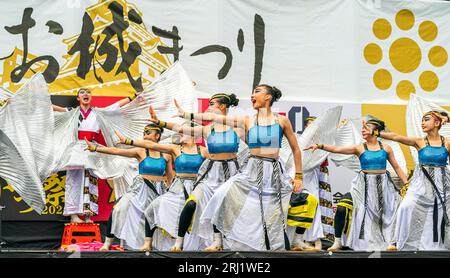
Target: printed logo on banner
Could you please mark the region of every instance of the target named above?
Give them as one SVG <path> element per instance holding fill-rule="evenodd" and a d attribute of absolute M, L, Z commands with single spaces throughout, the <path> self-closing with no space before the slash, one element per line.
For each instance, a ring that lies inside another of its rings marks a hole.
<path fill-rule="evenodd" d="M 396 93 L 399 98 L 403 100 L 409 100 L 410 94 L 416 93 L 416 88 L 420 87 L 424 92 L 432 92 L 436 90 L 439 85 L 439 80 L 438 69 L 445 65 L 448 59 L 448 55 L 446 50 L 443 46 L 437 45 L 434 41 L 438 37 L 439 29 L 435 22 L 428 20 L 417 22 L 414 13 L 410 10 L 405 9 L 399 11 L 395 17 L 395 24 L 385 18 L 380 18 L 374 21 L 372 27 L 373 34 L 379 41 L 368 43 L 363 50 L 363 54 L 366 62 L 372 65 L 379 65 L 384 56 L 388 57 L 391 68 L 378 67 L 373 74 L 373 83 L 376 88 L 382 91 L 395 88 Z M 421 58 L 426 56 L 431 67 L 421 72 L 416 71 L 423 62 Z M 393 75 L 393 70 L 406 75 L 401 80 L 394 80 Z M 414 39 L 409 31 L 415 31 L 416 27 L 420 39 Z M 400 33 L 397 36 L 392 33 L 393 28 L 398 28 Z M 392 44 L 388 44 L 389 40 L 393 40 Z"/>

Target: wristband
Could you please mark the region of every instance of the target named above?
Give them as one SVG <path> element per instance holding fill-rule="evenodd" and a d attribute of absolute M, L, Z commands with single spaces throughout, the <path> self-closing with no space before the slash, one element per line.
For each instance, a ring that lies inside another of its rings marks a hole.
<path fill-rule="evenodd" d="M 380 132 L 377 130 L 373 130 L 372 133 L 373 136 L 378 137 L 380 136 Z"/>
<path fill-rule="evenodd" d="M 167 122 L 166 122 L 162 120 L 158 120 L 157 126 L 158 125 L 160 127 L 165 128 L 167 126 Z"/>
<path fill-rule="evenodd" d="M 137 96 L 135 93 L 133 96 L 129 96 L 128 98 L 130 101 L 130 102 L 134 100 Z"/>
<path fill-rule="evenodd" d="M 303 174 L 301 173 L 296 173 L 295 176 L 295 180 L 303 180 Z"/>
<path fill-rule="evenodd" d="M 316 144 L 316 145 L 318 149 L 322 149 L 323 151 L 324 147 L 324 144 Z"/>
<path fill-rule="evenodd" d="M 88 145 L 88 150 L 92 152 L 96 152 L 97 151 L 97 147 L 99 146 L 95 145 L 90 145 L 89 147 Z"/>
<path fill-rule="evenodd" d="M 128 138 L 125 139 L 125 144 L 128 145 L 133 145 L 133 143 L 134 143 L 132 139 Z"/>

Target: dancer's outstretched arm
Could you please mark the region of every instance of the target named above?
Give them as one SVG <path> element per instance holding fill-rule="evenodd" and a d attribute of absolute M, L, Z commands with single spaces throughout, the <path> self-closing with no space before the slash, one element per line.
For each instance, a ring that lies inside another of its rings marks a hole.
<path fill-rule="evenodd" d="M 138 147 L 151 149 L 157 151 L 173 155 L 176 155 L 176 150 L 179 146 L 172 144 L 161 144 L 157 143 L 147 140 L 133 140 L 129 138 L 127 138 L 117 131 L 115 131 L 115 132 L 119 139 L 118 144 L 123 144 L 130 145 Z"/>
<path fill-rule="evenodd" d="M 283 132 L 287 139 L 292 151 L 295 165 L 296 172 L 296 176 L 294 180 L 294 192 L 300 192 L 302 188 L 302 158 L 300 148 L 296 137 L 290 121 L 284 116 L 279 116 L 280 123 L 283 125 Z"/>
<path fill-rule="evenodd" d="M 360 154 L 358 145 L 344 146 L 325 145 L 323 144 L 313 144 L 315 145 L 311 145 L 305 149 L 303 150 L 310 150 L 314 152 L 315 150 L 320 149 L 328 152 L 335 153 L 352 155 L 352 154 L 356 155 Z"/>
<path fill-rule="evenodd" d="M 150 116 L 149 121 L 154 123 L 163 128 L 166 128 L 182 134 L 185 134 L 197 137 L 201 136 L 206 133 L 208 128 L 210 127 L 202 126 L 197 126 L 193 127 L 162 121 L 164 120 L 159 120 L 152 106 L 150 106 L 149 109 Z"/>
<path fill-rule="evenodd" d="M 179 104 L 174 98 L 175 105 L 179 111 L 176 116 L 191 120 L 201 121 L 214 122 L 221 124 L 239 128 L 246 128 L 248 121 L 248 116 L 226 116 L 218 114 L 212 113 L 195 113 L 185 112 L 183 108 Z"/>
<path fill-rule="evenodd" d="M 86 138 L 84 139 L 88 147 L 84 150 L 88 150 L 92 152 L 96 152 L 108 154 L 121 156 L 126 157 L 135 158 L 139 159 L 139 150 L 141 150 L 141 148 L 136 148 L 124 149 L 112 147 L 107 147 L 94 145 L 93 143 L 89 141 Z"/>
<path fill-rule="evenodd" d="M 384 139 L 395 141 L 397 142 L 405 145 L 417 147 L 418 145 L 418 141 L 422 140 L 421 138 L 415 137 L 409 137 L 400 135 L 393 132 L 384 132 L 386 131 L 379 132 L 376 130 L 372 131 L 368 126 L 364 120 L 363 123 L 363 132 L 365 132 L 375 136 L 380 137 Z"/>

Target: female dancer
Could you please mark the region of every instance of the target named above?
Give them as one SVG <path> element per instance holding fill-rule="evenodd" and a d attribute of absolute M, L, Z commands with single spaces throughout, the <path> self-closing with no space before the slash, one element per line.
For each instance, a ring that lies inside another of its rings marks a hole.
<path fill-rule="evenodd" d="M 217 189 L 232 176 L 236 174 L 239 168 L 237 158 L 237 154 L 239 147 L 239 139 L 242 132 L 240 129 L 236 129 L 230 128 L 224 125 L 214 123 L 208 126 L 190 127 L 182 127 L 173 123 L 167 123 L 158 119 L 152 108 L 150 107 L 151 121 L 172 130 L 189 134 L 193 132 L 200 133 L 205 135 L 208 151 L 211 157 L 205 161 L 200 169 L 199 178 L 196 182 L 195 189 L 189 197 L 181 213 L 176 243 L 171 249 L 171 251 L 181 251 L 183 248 L 184 237 L 190 226 L 191 226 L 190 234 L 199 236 L 204 239 L 206 243 L 211 245 L 204 251 L 219 251 L 223 249 L 222 236 L 215 226 L 205 225 L 200 225 L 199 221 L 203 211 L 212 196 Z M 209 106 L 206 112 L 223 115 L 227 115 L 228 108 L 237 105 L 239 101 L 234 94 L 216 93 L 209 100 Z"/>
<path fill-rule="evenodd" d="M 186 201 L 194 188 L 194 184 L 198 176 L 198 172 L 200 167 L 208 155 L 206 148 L 196 145 L 194 137 L 195 133 L 190 133 L 190 135 L 182 134 L 180 144 L 160 144 L 146 140 L 132 140 L 117 133 L 119 139 L 119 143 L 146 148 L 165 153 L 170 154 L 174 162 L 174 168 L 176 175 L 167 192 L 154 200 L 148 207 L 145 212 L 145 216 L 151 229 L 160 228 L 167 232 L 171 237 L 175 238 L 178 231 L 179 218 Z M 165 246 L 159 249 L 170 249 L 170 246 Z M 198 243 L 191 243 L 195 245 Z"/>
<path fill-rule="evenodd" d="M 239 173 L 232 177 L 219 188 L 211 199 L 201 217 L 201 224 L 215 224 L 217 228 L 225 237 L 229 248 L 235 250 L 249 249 L 256 250 L 278 250 L 290 248 L 286 233 L 286 218 L 289 201 L 293 184 L 295 191 L 300 191 L 302 183 L 301 153 L 290 122 L 287 118 L 273 113 L 271 108 L 273 103 L 281 97 L 281 91 L 269 85 L 257 85 L 252 93 L 251 98 L 254 109 L 258 111 L 255 117 L 245 116 L 228 116 L 211 113 L 186 113 L 177 104 L 179 115 L 187 119 L 193 119 L 203 121 L 210 121 L 235 127 L 239 127 L 245 130 L 245 136 L 251 155 Z M 294 182 L 284 171 L 284 167 L 278 158 L 283 135 L 285 135 L 294 154 L 296 176 Z"/>
<path fill-rule="evenodd" d="M 85 139 L 89 151 L 135 158 L 139 163 L 139 176 L 136 177 L 131 187 L 126 194 L 119 199 L 110 216 L 107 225 L 107 235 L 103 247 L 99 250 L 104 251 L 109 250 L 115 235 L 118 238 L 125 240 L 126 245 L 134 249 L 151 250 L 151 246 L 154 230 L 148 229 L 148 223 L 145 223 L 144 213 L 149 204 L 158 196 L 162 194 L 166 191 L 166 185 L 170 184 L 173 176 L 172 165 L 172 161 L 170 155 L 161 153 L 157 151 L 140 148 L 121 149 L 112 147 L 97 146 Z M 144 140 L 157 143 L 160 139 L 164 129 L 154 124 L 148 124 L 144 130 Z M 143 247 L 142 243 L 144 227 L 145 227 L 145 238 Z"/>
<path fill-rule="evenodd" d="M 395 232 L 395 243 L 390 246 L 388 250 L 427 250 L 448 249 L 450 245 L 449 235 L 450 231 L 448 216 L 450 212 L 450 199 L 446 196 L 450 196 L 450 173 L 447 167 L 450 148 L 450 141 L 438 134 L 442 125 L 449 121 L 448 116 L 446 112 L 429 111 L 422 116 L 422 131 L 427 135 L 423 138 L 408 137 L 386 132 L 374 133 L 375 135 L 407 145 L 415 147 L 418 151 L 419 165 L 417 165 L 404 199 L 399 207 Z"/>
<path fill-rule="evenodd" d="M 352 200 L 353 204 L 352 219 L 350 226 L 350 230 L 348 246 L 355 250 L 385 250 L 392 240 L 394 235 L 396 212 L 400 202 L 401 198 L 394 185 L 385 167 L 388 160 L 400 179 L 405 184 L 407 181 L 406 177 L 397 162 L 393 154 L 393 149 L 389 146 L 383 146 L 372 133 L 376 134 L 385 129 L 384 122 L 377 120 L 371 120 L 367 122 L 366 127 L 371 133 L 366 132 L 362 132 L 363 137 L 366 141 L 365 144 L 342 147 L 318 144 L 310 146 L 306 149 L 314 151 L 320 149 L 330 152 L 345 154 L 353 154 L 359 157 L 361 167 L 361 171 L 353 182 L 350 194 L 346 194 L 346 199 Z M 342 232 L 336 224 L 336 235 L 335 242 L 329 250 L 336 251 L 341 248 L 340 235 Z M 336 218 L 340 217 L 339 210 L 336 214 Z"/>

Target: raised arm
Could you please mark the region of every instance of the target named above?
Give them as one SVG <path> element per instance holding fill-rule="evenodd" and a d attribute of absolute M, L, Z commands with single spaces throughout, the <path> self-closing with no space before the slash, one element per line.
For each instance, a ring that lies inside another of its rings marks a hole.
<path fill-rule="evenodd" d="M 136 92 L 134 95 L 126 98 L 124 98 L 116 102 L 117 103 L 119 107 L 121 107 L 131 102 L 132 101 L 142 93 L 140 92 Z"/>
<path fill-rule="evenodd" d="M 399 165 L 394 155 L 392 148 L 389 146 L 385 146 L 385 150 L 387 151 L 388 155 L 388 160 L 391 165 L 398 176 L 404 185 L 405 184 L 407 183 L 407 178 L 405 174 Z"/>
<path fill-rule="evenodd" d="M 182 134 L 185 134 L 197 136 L 201 136 L 206 133 L 206 131 L 207 127 L 203 126 L 197 126 L 193 127 L 181 125 L 175 123 L 171 123 L 160 120 L 158 118 L 152 106 L 150 106 L 149 109 L 150 117 L 149 121 L 153 122 L 154 123 L 163 128 L 166 128 Z"/>
<path fill-rule="evenodd" d="M 233 127 L 245 128 L 247 121 L 247 116 L 226 116 L 213 113 L 193 113 L 185 112 L 174 98 L 175 105 L 178 110 L 177 116 L 190 120 L 203 121 L 214 122 Z"/>
<path fill-rule="evenodd" d="M 133 140 L 129 138 L 126 138 L 121 134 L 117 131 L 115 131 L 115 132 L 119 139 L 118 144 L 123 144 L 130 145 L 143 148 L 146 148 L 165 153 L 172 155 L 176 155 L 176 150 L 174 149 L 178 146 L 171 144 L 161 144 L 146 140 Z"/>
<path fill-rule="evenodd" d="M 296 176 L 294 180 L 294 192 L 300 192 L 302 187 L 302 160 L 301 151 L 298 143 L 297 138 L 294 133 L 291 123 L 286 117 L 280 117 L 280 121 L 284 127 L 283 128 L 284 135 L 285 135 L 288 142 L 293 153 L 294 162 L 295 164 Z"/>
<path fill-rule="evenodd" d="M 67 108 L 55 105 L 52 104 L 53 111 L 60 112 L 67 112 L 68 110 Z"/>
<path fill-rule="evenodd" d="M 417 147 L 417 141 L 421 139 L 420 138 L 414 137 L 410 137 L 399 135 L 395 133 L 391 132 L 384 132 L 386 131 L 379 132 L 376 130 L 372 131 L 367 125 L 365 121 L 363 121 L 363 133 L 366 133 L 380 137 L 384 139 L 395 141 L 405 145 Z"/>
<path fill-rule="evenodd" d="M 324 144 L 315 144 L 310 146 L 303 150 L 310 150 L 314 152 L 315 150 L 320 149 L 321 149 L 328 152 L 335 153 L 351 155 L 357 155 L 359 154 L 357 145 L 345 146 L 324 145 L 322 145 Z"/>
<path fill-rule="evenodd" d="M 118 155 L 120 156 L 134 158 L 139 159 L 139 152 L 140 148 L 122 149 L 113 147 L 109 147 L 99 146 L 93 144 L 85 138 L 85 141 L 88 147 L 84 150 L 88 150 L 92 152 L 96 152 L 114 155 Z"/>

